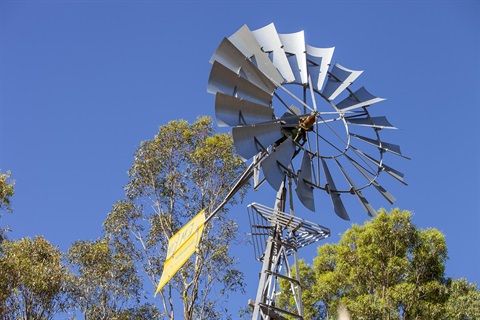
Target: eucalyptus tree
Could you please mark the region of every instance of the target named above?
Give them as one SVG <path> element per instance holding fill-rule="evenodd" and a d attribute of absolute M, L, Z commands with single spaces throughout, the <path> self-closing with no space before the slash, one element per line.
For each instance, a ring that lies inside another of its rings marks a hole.
<path fill-rule="evenodd" d="M 85 319 L 133 319 L 135 314 L 148 312 L 148 319 L 156 319 L 156 309 L 148 305 L 139 305 L 139 298 L 141 281 L 135 269 L 134 261 L 128 256 L 123 253 L 114 253 L 106 238 L 93 241 L 76 241 L 67 252 L 67 259 L 72 269 L 76 271 L 76 276 L 71 279 L 70 294 L 76 310 L 82 313 Z"/>
<path fill-rule="evenodd" d="M 116 250 L 133 258 L 137 266 L 150 283 L 145 285 L 148 292 L 153 292 L 161 275 L 169 239 L 188 221 L 204 208 L 209 213 L 222 201 L 231 184 L 244 168 L 242 159 L 235 155 L 231 135 L 215 133 L 210 117 L 201 117 L 191 124 L 184 120 L 172 121 L 161 127 L 153 139 L 141 143 L 134 155 L 134 161 L 128 173 L 129 180 L 125 187 L 125 197 L 114 204 L 112 209 L 104 223 L 106 233 Z M 172 319 L 179 313 L 181 319 L 223 319 L 229 317 L 228 302 L 228 295 L 237 290 L 243 290 L 243 275 L 236 267 L 237 260 L 229 254 L 229 248 L 237 238 L 238 225 L 226 215 L 228 209 L 226 205 L 205 227 L 201 243 L 196 252 L 195 259 L 190 259 L 160 292 L 156 299 L 164 317 Z M 241 196 L 240 192 L 230 203 L 238 201 Z"/>
<path fill-rule="evenodd" d="M 24 238 L 17 240 L 7 240 L 4 233 L 8 228 L 0 227 L 0 316 L 2 320 L 19 319 L 41 319 L 45 320 L 52 319 L 56 315 L 68 311 L 70 305 L 67 291 L 70 275 L 62 260 L 63 256 L 59 249 L 42 237 L 36 236 L 33 240 L 29 238 Z M 10 178 L 10 172 L 4 173 L 0 172 L 0 219 L 2 212 L 12 212 L 11 198 L 14 194 L 14 182 Z"/>
<path fill-rule="evenodd" d="M 447 292 L 449 297 L 445 306 L 445 319 L 457 319 L 461 320 L 474 319 L 480 319 L 480 292 L 477 285 L 470 283 L 464 278 L 458 279 L 447 279 Z"/>
<path fill-rule="evenodd" d="M 11 175 L 10 172 L 2 173 L 0 169 L 0 220 L 4 211 L 8 213 L 12 211 L 11 202 L 11 198 L 14 194 L 15 190 L 14 189 L 14 181 L 10 180 Z M 5 233 L 9 228 L 0 226 L 0 241 L 4 239 Z"/>
<path fill-rule="evenodd" d="M 0 313 L 5 320 L 28 319 L 53 319 L 55 315 L 61 314 L 69 309 L 69 301 L 67 291 L 70 276 L 67 269 L 62 262 L 62 253 L 42 237 L 36 236 L 33 240 L 29 238 L 23 238 L 19 240 L 5 240 L 1 243 L 0 258 Z"/>
<path fill-rule="evenodd" d="M 444 274 L 447 255 L 447 248 L 444 235 L 436 229 L 420 230 L 411 222 L 411 212 L 395 209 L 388 213 L 384 210 L 379 211 L 378 216 L 362 225 L 355 225 L 344 233 L 337 244 L 326 244 L 318 247 L 318 255 L 311 266 L 301 261 L 302 292 L 306 315 L 311 319 L 336 319 L 338 310 L 345 307 L 354 319 L 475 319 L 480 317 L 480 302 L 476 286 L 457 280 L 453 281 L 446 279 Z M 458 304 L 454 301 L 463 301 L 465 316 L 455 316 L 455 308 Z M 286 293 L 278 300 L 285 306 L 291 304 Z M 472 304 L 469 308 L 466 301 Z M 457 288 L 463 288 L 463 293 Z"/>

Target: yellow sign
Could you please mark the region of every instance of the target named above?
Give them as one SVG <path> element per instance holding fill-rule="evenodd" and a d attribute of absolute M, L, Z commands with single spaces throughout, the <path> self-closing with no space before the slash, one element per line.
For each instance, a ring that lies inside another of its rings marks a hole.
<path fill-rule="evenodd" d="M 173 236 L 169 240 L 167 253 L 161 278 L 156 290 L 155 295 L 162 289 L 164 285 L 168 282 L 190 257 L 194 253 L 199 242 L 204 228 L 205 218 L 204 210 L 202 210 Z"/>

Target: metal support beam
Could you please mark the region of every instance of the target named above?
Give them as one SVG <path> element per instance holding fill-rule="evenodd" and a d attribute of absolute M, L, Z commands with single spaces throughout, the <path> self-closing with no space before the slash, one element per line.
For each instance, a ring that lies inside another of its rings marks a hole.
<path fill-rule="evenodd" d="M 298 266 L 297 248 L 284 239 L 294 239 L 288 236 L 289 230 L 276 219 L 270 221 L 270 233 L 266 245 L 257 293 L 256 299 L 253 305 L 254 308 L 252 320 L 288 319 L 284 316 L 292 317 L 296 319 L 303 319 L 303 309 L 298 269 L 295 278 L 292 277 L 291 266 Z M 296 306 L 291 310 L 286 310 L 276 306 L 276 296 L 281 293 L 280 283 L 280 279 L 288 281 L 290 290 L 284 293 L 293 295 Z M 277 198 L 273 212 L 283 212 L 285 208 L 286 189 L 283 182 L 277 194 Z"/>

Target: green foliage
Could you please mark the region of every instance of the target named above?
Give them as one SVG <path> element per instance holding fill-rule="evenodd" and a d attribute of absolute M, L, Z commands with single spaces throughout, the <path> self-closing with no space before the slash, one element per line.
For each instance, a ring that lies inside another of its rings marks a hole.
<path fill-rule="evenodd" d="M 12 211 L 11 202 L 11 198 L 14 194 L 15 190 L 14 189 L 14 181 L 10 180 L 11 173 L 8 170 L 5 174 L 0 171 L 0 220 L 2 216 L 2 211 L 10 212 Z M 5 232 L 8 231 L 8 228 L 0 226 L 0 242 L 5 238 Z"/>
<path fill-rule="evenodd" d="M 85 319 L 110 319 L 121 316 L 123 314 L 137 312 L 131 307 L 136 305 L 141 283 L 136 272 L 134 262 L 131 257 L 123 253 L 114 253 L 109 245 L 108 240 L 103 239 L 94 241 L 76 241 L 68 251 L 67 256 L 69 262 L 77 271 L 77 276 L 72 278 L 71 289 L 70 293 L 75 305 L 84 315 Z"/>
<path fill-rule="evenodd" d="M 0 313 L 3 319 L 52 319 L 55 315 L 68 309 L 67 286 L 69 275 L 61 260 L 62 256 L 61 252 L 42 237 L 37 236 L 33 240 L 26 238 L 15 241 L 4 240 L 1 244 L 0 257 Z"/>
<path fill-rule="evenodd" d="M 475 319 L 480 317 L 480 298 L 476 287 L 463 280 L 445 280 L 444 273 L 447 251 L 444 235 L 436 229 L 419 230 L 411 223 L 411 212 L 395 209 L 388 213 L 382 209 L 377 217 L 361 226 L 355 225 L 343 234 L 338 244 L 326 244 L 318 248 L 318 255 L 311 266 L 301 262 L 300 266 L 303 298 L 306 318 L 317 319 L 337 319 L 339 307 L 345 306 L 353 319 Z M 282 305 L 292 304 L 283 298 L 278 299 Z"/>
<path fill-rule="evenodd" d="M 109 319 L 122 320 L 144 320 L 146 319 L 151 320 L 156 319 L 160 319 L 160 314 L 158 310 L 154 305 L 150 304 L 141 305 L 136 307 L 130 308 L 119 313 Z"/>
<path fill-rule="evenodd" d="M 466 279 L 461 278 L 456 280 L 448 279 L 446 287 L 448 298 L 445 308 L 445 319 L 458 319 L 462 320 L 471 319 L 480 319 L 480 292 L 478 289 L 477 285 L 468 283 Z"/>
<path fill-rule="evenodd" d="M 8 170 L 5 174 L 0 171 L 0 211 L 5 209 L 8 213 L 11 209 L 11 197 L 13 196 L 14 192 L 14 181 L 11 181 L 10 178 L 11 174 Z"/>
<path fill-rule="evenodd" d="M 129 181 L 125 188 L 125 198 L 115 203 L 104 224 L 106 233 L 116 252 L 125 254 L 133 258 L 137 266 L 150 280 L 150 291 L 154 290 L 161 275 L 169 238 L 202 209 L 211 212 L 223 199 L 231 184 L 243 169 L 243 163 L 239 157 L 234 155 L 233 142 L 230 135 L 214 133 L 211 117 L 201 117 L 191 124 L 183 120 L 172 121 L 161 127 L 153 139 L 141 143 L 134 156 L 134 162 L 129 172 Z M 236 260 L 228 254 L 228 248 L 237 236 L 237 223 L 226 217 L 226 207 L 205 228 L 204 235 L 194 261 L 190 259 L 159 294 L 163 309 L 163 315 L 173 320 L 175 311 L 183 305 L 183 318 L 188 319 L 199 318 L 218 319 L 227 317 L 227 305 L 221 307 L 221 302 L 226 304 L 229 293 L 243 288 L 243 275 L 235 268 Z M 231 203 L 239 200 L 234 198 Z"/>

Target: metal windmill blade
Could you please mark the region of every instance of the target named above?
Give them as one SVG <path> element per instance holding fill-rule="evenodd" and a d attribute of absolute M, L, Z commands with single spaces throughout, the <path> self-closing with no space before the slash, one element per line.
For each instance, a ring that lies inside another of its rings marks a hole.
<path fill-rule="evenodd" d="M 280 34 L 273 23 L 253 31 L 245 25 L 232 35 L 222 40 L 211 59 L 212 66 L 208 83 L 208 92 L 215 94 L 215 114 L 218 125 L 232 127 L 233 140 L 239 155 L 246 159 L 255 158 L 255 182 L 259 181 L 259 169 L 263 174 L 264 178 L 274 189 L 278 189 L 287 178 L 296 182 L 296 193 L 301 203 L 311 211 L 315 211 L 315 190 L 324 190 L 331 198 L 334 212 L 343 219 L 350 219 L 342 199 L 354 195 L 368 214 L 373 216 L 375 212 L 362 191 L 371 185 L 391 204 L 395 199 L 377 181 L 380 174 L 385 172 L 404 184 L 404 174 L 384 164 L 385 154 L 392 154 L 405 158 L 398 145 L 381 140 L 381 130 L 396 129 L 384 116 L 370 115 L 371 105 L 376 105 L 385 99 L 376 96 L 363 87 L 351 89 L 353 82 L 357 80 L 363 71 L 352 70 L 338 63 L 332 63 L 334 48 L 320 48 L 306 43 L 304 32 Z"/>

